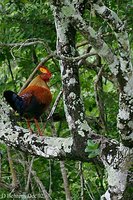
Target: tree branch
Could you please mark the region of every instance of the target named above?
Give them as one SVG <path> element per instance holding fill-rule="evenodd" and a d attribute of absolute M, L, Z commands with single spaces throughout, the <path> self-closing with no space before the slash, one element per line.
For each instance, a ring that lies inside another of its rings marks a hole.
<path fill-rule="evenodd" d="M 44 42 L 42 41 L 38 41 L 40 40 L 36 41 L 29 42 L 25 42 L 21 43 L 23 42 L 17 43 L 8 43 L 10 44 L 6 43 L 8 44 L 4 43 L 0 43 L 0 47 L 11 47 L 15 48 L 16 47 L 21 47 L 19 48 L 24 47 L 31 46 L 37 44 L 43 44 L 44 46 Z"/>
<path fill-rule="evenodd" d="M 0 121 L 0 140 L 4 142 L 9 145 L 13 146 L 25 152 L 27 152 L 31 154 L 42 156 L 46 158 L 59 158 L 61 159 L 66 157 L 66 155 L 71 158 L 72 154 L 72 148 L 73 140 L 70 136 L 70 138 L 60 138 L 40 137 L 34 134 L 31 134 L 29 130 L 16 126 L 14 126 L 13 122 L 10 121 L 9 112 L 10 114 L 9 107 L 3 102 L 1 103 L 0 104 L 0 114 L 1 112 Z"/>
<path fill-rule="evenodd" d="M 5 103 L 0 101 L 0 114 L 1 112 L 0 119 L 0 141 L 3 142 L 20 150 L 28 153 L 34 155 L 41 156 L 47 158 L 57 158 L 61 160 L 66 158 L 69 159 L 85 161 L 89 161 L 88 155 L 89 154 L 85 153 L 85 149 L 80 148 L 80 145 L 77 150 L 73 142 L 73 138 L 71 137 L 66 138 L 54 137 L 39 136 L 35 134 L 31 134 L 29 130 L 21 127 L 15 126 L 13 121 L 10 120 L 10 112 L 9 107 Z M 99 143 L 101 150 L 106 147 L 103 145 L 107 143 L 110 143 L 110 140 L 102 136 L 93 133 L 89 136 L 95 141 L 93 142 Z M 85 137 L 83 142 L 86 148 L 86 139 Z M 95 158 L 96 163 L 97 162 L 101 161 L 100 160 Z"/>
<path fill-rule="evenodd" d="M 107 21 L 111 28 L 112 28 L 117 39 L 118 44 L 119 48 L 118 49 L 120 56 L 120 63 L 121 67 L 120 74 L 121 72 L 124 76 L 124 78 L 128 77 L 132 70 L 132 65 L 130 59 L 131 59 L 130 52 L 130 47 L 129 42 L 128 35 L 125 29 L 125 25 L 120 19 L 116 13 L 104 5 L 102 1 L 97 1 L 97 2 L 93 4 L 93 6 L 96 11 L 101 17 L 102 18 L 106 21 Z M 118 80 L 119 82 L 119 78 L 118 76 Z M 125 65 L 124 66 L 124 67 L 121 66 Z"/>

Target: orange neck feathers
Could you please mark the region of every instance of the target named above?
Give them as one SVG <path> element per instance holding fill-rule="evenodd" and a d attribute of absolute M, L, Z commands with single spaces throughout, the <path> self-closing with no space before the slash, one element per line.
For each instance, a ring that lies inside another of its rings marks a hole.
<path fill-rule="evenodd" d="M 44 81 L 41 77 L 41 75 L 39 75 L 33 79 L 28 86 L 29 87 L 30 86 L 34 86 L 34 85 L 42 87 L 49 88 L 46 82 L 48 81 Z"/>

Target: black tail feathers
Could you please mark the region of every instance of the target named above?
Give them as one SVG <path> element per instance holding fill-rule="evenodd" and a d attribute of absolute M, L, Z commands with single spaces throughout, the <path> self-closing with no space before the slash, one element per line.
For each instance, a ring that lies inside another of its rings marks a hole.
<path fill-rule="evenodd" d="M 14 92 L 9 90 L 7 91 L 5 91 L 3 95 L 8 103 L 9 103 L 10 106 L 21 115 L 23 114 L 24 104 L 23 99 Z"/>

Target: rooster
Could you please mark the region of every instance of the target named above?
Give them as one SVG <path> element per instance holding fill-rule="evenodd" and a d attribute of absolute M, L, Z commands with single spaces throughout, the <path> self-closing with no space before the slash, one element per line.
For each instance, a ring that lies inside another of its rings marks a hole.
<path fill-rule="evenodd" d="M 30 119 L 34 119 L 35 124 L 38 131 L 41 136 L 42 134 L 42 133 L 38 123 L 38 119 L 49 106 L 52 100 L 52 95 L 49 88 L 47 84 L 49 81 L 51 77 L 51 73 L 46 67 L 42 66 L 40 66 L 39 69 L 42 73 L 35 77 L 25 89 L 18 95 L 14 92 L 9 90 L 4 92 L 4 96 L 6 100 L 13 109 L 19 113 L 19 115 L 25 117 L 27 122 L 28 127 L 32 133 L 32 130 L 30 126 Z"/>

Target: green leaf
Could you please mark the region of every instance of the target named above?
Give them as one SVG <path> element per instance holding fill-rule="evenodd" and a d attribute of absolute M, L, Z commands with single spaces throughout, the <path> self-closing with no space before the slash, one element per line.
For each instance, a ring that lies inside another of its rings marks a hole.
<path fill-rule="evenodd" d="M 87 142 L 87 146 L 85 150 L 85 152 L 88 152 L 89 153 L 88 157 L 91 158 L 95 157 L 100 154 L 100 152 L 99 147 L 98 149 L 99 144 L 95 143 L 91 140 L 89 139 Z"/>

